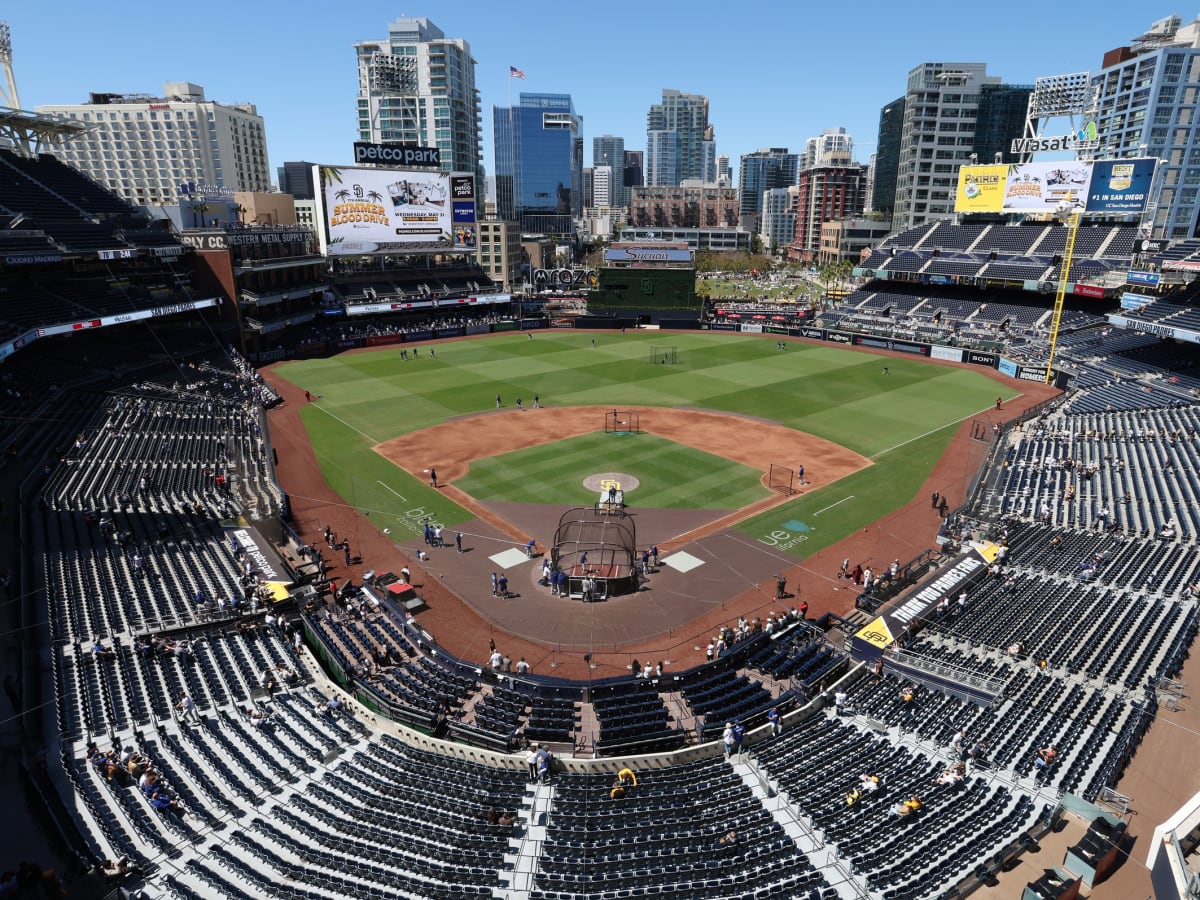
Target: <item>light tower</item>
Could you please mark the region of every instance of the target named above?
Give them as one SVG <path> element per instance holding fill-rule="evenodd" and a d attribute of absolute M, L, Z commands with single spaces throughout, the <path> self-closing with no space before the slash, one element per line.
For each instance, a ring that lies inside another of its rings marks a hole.
<path fill-rule="evenodd" d="M 1077 162 L 1094 159 L 1100 146 L 1096 134 L 1097 96 L 1089 72 L 1077 72 L 1068 74 L 1038 77 L 1028 101 L 1024 137 L 1013 141 L 1012 152 L 1019 155 L 1021 162 L 1029 162 L 1034 153 L 1050 151 L 1073 151 Z M 1047 133 L 1049 124 L 1052 120 L 1066 118 L 1069 123 L 1069 134 L 1051 138 Z"/>
<path fill-rule="evenodd" d="M 20 107 L 19 97 L 12 65 L 12 51 L 11 30 L 8 22 L 0 21 L 0 63 L 3 67 L 4 85 L 0 87 L 0 105 L 15 109 Z"/>

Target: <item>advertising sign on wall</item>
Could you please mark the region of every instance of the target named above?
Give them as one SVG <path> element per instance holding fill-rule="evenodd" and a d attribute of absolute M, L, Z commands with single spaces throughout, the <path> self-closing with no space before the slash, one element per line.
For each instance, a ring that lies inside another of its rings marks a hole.
<path fill-rule="evenodd" d="M 962 349 L 937 345 L 930 346 L 930 358 L 935 359 L 956 362 L 962 361 L 963 353 Z"/>
<path fill-rule="evenodd" d="M 1150 192 L 1157 160 L 1153 158 L 1101 160 L 1095 162 L 1085 207 L 1087 212 L 1120 213 L 1141 213 L 1145 208 Z"/>
<path fill-rule="evenodd" d="M 999 212 L 1002 208 L 1006 181 L 1009 167 L 1005 165 L 981 165 L 979 166 L 964 166 L 960 169 L 957 189 L 955 211 L 960 212 Z"/>
<path fill-rule="evenodd" d="M 1160 282 L 1161 275 L 1157 272 L 1135 271 L 1127 271 L 1126 281 L 1130 284 L 1138 284 L 1152 286 L 1157 286 Z"/>
<path fill-rule="evenodd" d="M 1003 211 L 1022 212 L 1041 212 L 1052 211 L 1063 204 L 1075 204 L 1081 202 L 1087 193 L 1092 173 L 1092 164 L 1068 161 L 1015 164 L 1010 166 L 1005 187 Z"/>
<path fill-rule="evenodd" d="M 474 229 L 456 225 L 451 196 L 451 179 L 459 190 L 467 190 L 471 176 L 396 169 L 316 166 L 320 187 L 318 199 L 324 224 L 326 251 L 331 256 L 359 255 L 457 248 L 466 249 L 474 245 Z M 465 203 L 457 212 L 458 216 L 466 216 Z"/>

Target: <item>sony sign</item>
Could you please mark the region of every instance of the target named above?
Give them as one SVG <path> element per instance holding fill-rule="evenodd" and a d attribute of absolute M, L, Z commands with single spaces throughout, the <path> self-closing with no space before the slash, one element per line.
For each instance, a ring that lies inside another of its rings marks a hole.
<path fill-rule="evenodd" d="M 421 147 L 416 145 L 387 143 L 358 142 L 354 142 L 354 157 L 356 163 L 380 163 L 407 166 L 421 166 L 436 167 L 440 166 L 440 150 L 436 148 Z"/>
<path fill-rule="evenodd" d="M 1100 143 L 1095 140 L 1082 140 L 1075 134 L 1033 138 L 1017 138 L 1012 140 L 1010 149 L 1013 154 L 1086 150 L 1095 149 Z"/>

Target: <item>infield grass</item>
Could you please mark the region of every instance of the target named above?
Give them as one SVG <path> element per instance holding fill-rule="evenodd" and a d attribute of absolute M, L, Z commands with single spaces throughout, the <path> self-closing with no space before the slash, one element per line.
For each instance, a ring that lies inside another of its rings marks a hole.
<path fill-rule="evenodd" d="M 636 477 L 641 484 L 624 498 L 630 507 L 655 508 L 738 509 L 770 494 L 760 483 L 760 471 L 650 434 L 623 436 L 600 432 L 571 438 L 476 461 L 467 476 L 456 481 L 456 486 L 478 499 L 568 505 L 590 505 L 596 502 L 600 492 L 583 487 L 583 478 L 601 471 L 616 471 Z"/>
<path fill-rule="evenodd" d="M 758 336 L 685 332 L 596 333 L 552 330 L 536 332 L 532 341 L 523 332 L 436 344 L 437 357 L 402 361 L 397 347 L 283 364 L 278 370 L 283 377 L 321 397 L 301 413 L 327 482 L 350 504 L 371 513 L 378 527 L 408 527 L 421 509 L 450 526 L 470 519 L 472 515 L 371 451 L 376 443 L 468 413 L 494 408 L 497 393 L 509 409 L 519 396 L 528 405 L 536 394 L 543 405 L 686 406 L 753 415 L 823 437 L 874 459 L 875 466 L 787 505 L 828 504 L 851 492 L 855 498 L 818 517 L 821 542 L 833 542 L 909 502 L 953 434 L 949 426 L 993 407 L 997 395 L 1010 399 L 1018 392 L 969 369 L 933 365 L 921 359 L 895 359 L 828 346 L 790 342 L 780 352 L 772 335 Z M 535 455 L 524 476 L 503 486 L 504 498 L 521 502 L 545 502 L 546 467 Z M 632 444 L 609 436 L 610 458 L 601 446 L 588 471 L 630 471 L 622 461 Z M 678 365 L 662 365 L 649 362 L 652 345 L 677 347 Z M 552 486 L 557 503 L 583 477 L 574 472 Z M 500 472 L 504 465 L 481 460 L 471 473 Z M 787 550 L 800 556 L 813 550 L 811 539 Z M 778 460 L 791 468 L 802 461 L 811 472 L 812 460 Z M 753 520 L 741 527 L 748 533 L 763 524 Z M 646 494 L 630 501 L 647 507 Z"/>

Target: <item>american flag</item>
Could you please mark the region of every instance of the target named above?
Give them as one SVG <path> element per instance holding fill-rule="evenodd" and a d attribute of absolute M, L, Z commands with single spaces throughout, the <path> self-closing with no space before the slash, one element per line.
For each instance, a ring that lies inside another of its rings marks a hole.
<path fill-rule="evenodd" d="M 510 77 L 522 79 L 525 79 L 526 76 L 524 71 L 515 67 L 510 65 Z"/>

